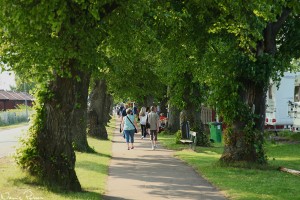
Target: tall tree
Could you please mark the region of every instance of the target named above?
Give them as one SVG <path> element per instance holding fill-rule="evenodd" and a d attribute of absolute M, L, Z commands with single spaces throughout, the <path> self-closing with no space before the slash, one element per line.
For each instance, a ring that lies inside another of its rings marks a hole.
<path fill-rule="evenodd" d="M 75 172 L 75 155 L 73 147 L 73 132 L 78 130 L 72 129 L 72 125 L 77 124 L 74 120 L 82 118 L 76 118 L 74 114 L 83 112 L 76 112 L 81 109 L 85 109 L 87 101 L 85 97 L 87 92 L 88 79 L 91 68 L 98 67 L 101 61 L 97 48 L 102 38 L 101 21 L 115 10 L 119 6 L 113 1 L 109 2 L 95 1 L 63 1 L 55 0 L 50 2 L 46 1 L 29 1 L 23 2 L 2 0 L 0 5 L 3 10 L 1 14 L 1 32 L 3 36 L 1 40 L 1 60 L 20 73 L 25 73 L 35 77 L 37 81 L 44 83 L 37 95 L 37 112 L 35 122 L 30 129 L 31 136 L 25 144 L 24 148 L 20 151 L 18 163 L 32 174 L 42 179 L 46 183 L 53 186 L 68 190 L 80 191 L 81 187 Z"/>
<path fill-rule="evenodd" d="M 226 30 L 230 34 L 234 35 L 234 39 L 240 48 L 236 52 L 236 58 L 238 62 L 234 64 L 235 74 L 233 78 L 236 85 L 236 89 L 233 93 L 238 101 L 234 109 L 234 114 L 223 106 L 223 112 L 230 123 L 226 135 L 226 143 L 224 152 L 221 159 L 226 162 L 237 161 L 247 161 L 265 163 L 266 157 L 263 148 L 263 138 L 262 133 L 264 126 L 266 93 L 270 79 L 278 79 L 281 74 L 290 68 L 290 62 L 292 58 L 289 52 L 280 51 L 280 44 L 275 40 L 285 37 L 280 31 L 288 21 L 293 20 L 299 13 L 299 7 L 300 3 L 298 1 L 266 2 L 255 1 L 251 4 L 233 4 L 221 3 L 222 7 L 220 10 L 219 27 L 213 30 L 220 29 Z M 227 22 L 226 29 L 223 23 Z M 228 11 L 232 14 L 228 15 Z"/>
<path fill-rule="evenodd" d="M 199 63 L 203 70 L 198 74 L 199 80 L 205 82 L 209 87 L 211 91 L 209 98 L 212 105 L 216 106 L 219 112 L 223 117 L 228 126 L 225 136 L 225 149 L 221 159 L 226 162 L 243 161 L 266 163 L 266 157 L 263 148 L 263 139 L 262 135 L 265 113 L 265 95 L 269 82 L 270 78 L 278 80 L 283 72 L 290 69 L 290 62 L 292 57 L 289 51 L 282 51 L 281 47 L 286 46 L 288 39 L 287 34 L 280 31 L 286 26 L 290 33 L 296 30 L 291 31 L 293 26 L 289 26 L 289 21 L 299 18 L 299 1 L 266 2 L 256 1 L 245 4 L 241 1 L 231 2 L 223 1 L 219 1 L 215 4 L 210 4 L 207 10 L 213 10 L 215 14 L 211 19 L 206 33 L 209 33 L 206 52 L 199 56 Z M 204 17 L 198 17 L 199 21 Z M 192 1 L 196 5 L 196 1 Z"/>
<path fill-rule="evenodd" d="M 190 1 L 173 1 L 166 3 L 161 3 L 169 15 L 161 15 L 157 21 L 156 25 L 167 24 L 177 28 L 160 29 L 164 40 L 170 41 L 164 44 L 169 54 L 171 47 L 177 46 L 178 53 L 172 53 L 173 59 L 167 58 L 164 63 L 173 62 L 176 67 L 174 71 L 180 71 L 184 74 L 184 65 L 202 85 L 209 86 L 209 96 L 210 104 L 214 106 L 224 118 L 228 126 L 225 138 L 226 144 L 222 160 L 227 162 L 236 161 L 247 161 L 265 163 L 266 161 L 263 145 L 262 131 L 264 123 L 265 101 L 265 94 L 270 78 L 279 79 L 282 72 L 290 68 L 289 63 L 292 57 L 290 51 L 280 51 L 280 49 L 298 49 L 292 46 L 286 47 L 288 36 L 297 32 L 295 26 L 288 22 L 299 19 L 299 1 L 254 1 L 246 4 L 242 1 Z M 176 57 L 181 57 L 181 60 L 176 60 Z M 279 33 L 285 28 L 286 32 Z M 180 55 L 185 54 L 186 58 Z"/>
<path fill-rule="evenodd" d="M 171 120 L 168 128 L 173 131 L 176 131 L 176 124 L 172 120 L 174 119 L 178 121 L 179 113 L 174 113 L 175 109 L 182 110 L 184 114 L 184 125 L 188 120 L 191 129 L 198 132 L 198 144 L 206 146 L 210 144 L 208 138 L 204 133 L 200 115 L 201 111 L 201 106 L 204 101 L 206 94 L 204 88 L 194 75 L 197 70 L 197 54 L 201 53 L 202 49 L 197 49 L 197 43 L 203 42 L 202 46 L 205 46 L 205 40 L 200 40 L 203 38 L 202 34 L 199 34 L 199 30 L 205 31 L 204 27 L 198 26 L 196 28 L 195 20 L 191 20 L 190 13 L 186 13 L 185 3 L 177 1 L 159 3 L 161 7 L 166 8 L 163 10 L 158 10 L 155 16 L 151 22 L 152 28 L 157 31 L 156 40 L 162 44 L 159 53 L 159 61 L 156 66 L 157 68 L 156 73 L 168 87 L 168 99 L 173 112 L 169 113 L 173 116 L 169 116 Z M 183 133 L 184 138 L 186 134 Z"/>
<path fill-rule="evenodd" d="M 73 146 L 75 150 L 83 152 L 88 152 L 93 151 L 89 146 L 87 140 L 87 135 L 86 131 L 87 125 L 87 107 L 88 91 L 90 80 L 90 73 L 80 73 L 76 76 L 80 79 L 74 82 L 74 89 L 76 92 L 75 97 L 75 101 L 76 103 L 71 114 L 72 114 L 71 130 L 73 143 Z"/>
<path fill-rule="evenodd" d="M 94 84 L 92 91 L 90 95 L 90 105 L 88 111 L 88 117 L 89 121 L 88 128 L 88 133 L 90 136 L 99 138 L 104 139 L 108 139 L 108 135 L 105 127 L 110 118 L 110 112 L 109 112 L 112 106 L 113 101 L 112 100 L 112 96 L 108 93 L 107 88 L 106 80 L 105 79 L 99 80 L 97 79 Z"/>

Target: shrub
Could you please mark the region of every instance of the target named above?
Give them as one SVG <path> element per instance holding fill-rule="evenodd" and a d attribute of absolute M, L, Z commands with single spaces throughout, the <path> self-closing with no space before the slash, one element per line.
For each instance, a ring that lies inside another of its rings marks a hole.
<path fill-rule="evenodd" d="M 179 129 L 176 133 L 175 143 L 178 144 L 182 143 L 180 141 L 182 137 L 182 133 Z"/>

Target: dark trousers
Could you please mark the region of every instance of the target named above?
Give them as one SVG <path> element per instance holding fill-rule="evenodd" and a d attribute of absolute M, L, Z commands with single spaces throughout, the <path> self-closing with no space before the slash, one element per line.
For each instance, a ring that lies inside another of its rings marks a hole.
<path fill-rule="evenodd" d="M 143 138 L 144 136 L 145 138 L 147 134 L 146 129 L 146 125 L 142 125 L 141 123 L 141 129 Z"/>

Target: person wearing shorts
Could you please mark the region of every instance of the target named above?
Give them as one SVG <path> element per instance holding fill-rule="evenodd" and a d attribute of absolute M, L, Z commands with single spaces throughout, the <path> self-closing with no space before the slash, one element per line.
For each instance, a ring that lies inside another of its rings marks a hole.
<path fill-rule="evenodd" d="M 150 137 L 152 146 L 152 150 L 154 150 L 156 149 L 157 139 L 157 134 L 159 130 L 159 116 L 156 112 L 156 108 L 155 106 L 151 106 L 150 110 L 152 111 L 148 114 L 148 121 L 150 125 Z"/>

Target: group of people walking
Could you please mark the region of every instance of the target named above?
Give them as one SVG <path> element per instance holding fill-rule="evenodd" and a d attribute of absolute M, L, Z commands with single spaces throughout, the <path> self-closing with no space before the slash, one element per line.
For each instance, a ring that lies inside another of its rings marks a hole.
<path fill-rule="evenodd" d="M 157 135 L 159 131 L 160 122 L 159 119 L 160 119 L 158 114 L 157 113 L 157 108 L 154 106 L 149 107 L 151 108 L 142 107 L 139 112 L 138 117 L 141 127 L 141 132 L 142 136 L 141 139 L 142 139 L 146 138 L 149 133 L 150 135 L 151 144 L 152 148 L 150 149 L 155 150 L 157 146 Z M 126 108 L 126 113 L 122 112 L 122 117 L 121 115 L 122 120 L 121 125 L 121 131 L 124 134 L 127 145 L 128 150 L 133 149 L 134 149 L 134 138 L 136 127 L 138 127 L 137 124 L 133 110 L 130 108 Z"/>

